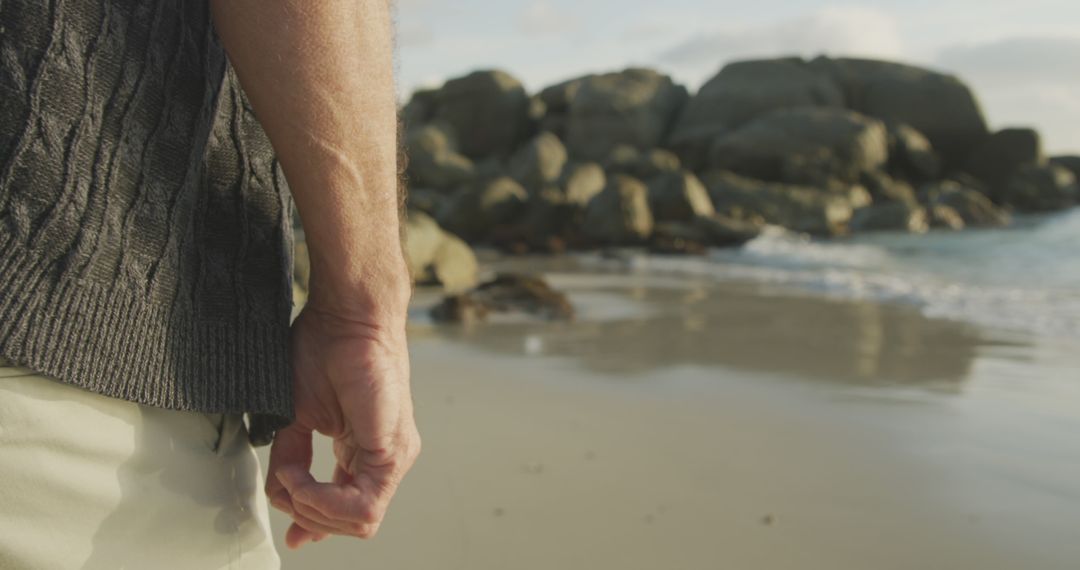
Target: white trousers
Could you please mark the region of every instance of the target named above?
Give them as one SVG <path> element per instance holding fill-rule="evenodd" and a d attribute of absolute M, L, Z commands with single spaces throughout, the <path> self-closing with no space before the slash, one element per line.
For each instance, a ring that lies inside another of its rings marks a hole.
<path fill-rule="evenodd" d="M 250 445 L 241 414 L 209 414 L 160 409 L 102 396 L 0 361 L 0 569 L 235 569 L 277 569 L 281 564 L 272 542 L 258 459 Z"/>

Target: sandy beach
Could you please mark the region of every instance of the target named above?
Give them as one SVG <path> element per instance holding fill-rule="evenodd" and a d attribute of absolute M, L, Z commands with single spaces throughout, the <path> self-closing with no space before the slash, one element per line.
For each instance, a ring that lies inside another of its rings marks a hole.
<path fill-rule="evenodd" d="M 513 319 L 470 328 L 435 326 L 422 317 L 433 296 L 420 294 L 412 329 L 415 397 L 425 448 L 420 462 L 405 483 L 379 536 L 370 542 L 336 538 L 288 552 L 281 541 L 288 519 L 275 513 L 273 522 L 286 568 L 477 569 L 798 569 L 889 568 L 1072 569 L 1080 558 L 1080 361 L 1070 341 L 1001 332 L 927 317 L 911 309 L 866 301 L 834 300 L 764 287 L 687 279 L 633 278 L 551 271 L 551 283 L 569 292 L 580 313 L 575 323 L 539 323 Z M 326 446 L 316 449 L 317 474 L 329 475 L 331 454 Z"/>

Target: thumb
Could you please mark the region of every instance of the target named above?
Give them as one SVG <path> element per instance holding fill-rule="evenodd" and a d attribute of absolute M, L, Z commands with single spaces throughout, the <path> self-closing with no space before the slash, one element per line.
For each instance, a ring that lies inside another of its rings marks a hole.
<path fill-rule="evenodd" d="M 291 511 L 292 507 L 288 492 L 282 483 L 281 478 L 283 472 L 294 471 L 310 472 L 312 460 L 312 430 L 300 427 L 295 423 L 277 432 L 271 448 L 265 491 L 272 505 L 283 510 L 285 506 Z"/>

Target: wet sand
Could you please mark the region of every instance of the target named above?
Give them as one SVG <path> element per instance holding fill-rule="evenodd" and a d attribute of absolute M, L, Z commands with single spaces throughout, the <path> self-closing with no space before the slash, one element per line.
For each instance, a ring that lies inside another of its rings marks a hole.
<path fill-rule="evenodd" d="M 911 310 L 868 303 L 833 301 L 747 286 L 678 280 L 634 280 L 558 273 L 552 281 L 569 291 L 582 314 L 577 323 L 553 324 L 512 321 L 471 328 L 430 326 L 419 317 L 413 328 L 414 392 L 426 450 L 406 482 L 380 535 L 372 542 L 336 538 L 288 552 L 280 541 L 288 519 L 275 513 L 273 521 L 286 568 L 637 569 L 1076 568 L 1080 557 L 1080 363 L 1072 342 L 1008 335 L 924 317 Z M 324 477 L 331 472 L 329 448 L 317 448 L 316 464 Z M 417 315 L 430 297 L 420 296 Z"/>

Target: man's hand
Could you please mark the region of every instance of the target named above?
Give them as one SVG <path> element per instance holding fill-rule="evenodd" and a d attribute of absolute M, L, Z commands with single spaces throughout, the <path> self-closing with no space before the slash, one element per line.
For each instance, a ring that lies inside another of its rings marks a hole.
<path fill-rule="evenodd" d="M 409 365 L 403 325 L 392 331 L 340 316 L 340 312 L 307 305 L 292 325 L 292 355 L 297 421 L 278 433 L 272 445 L 266 488 L 271 504 L 292 516 L 294 522 L 287 531 L 286 542 L 291 549 L 334 533 L 369 538 L 377 531 L 392 497 L 420 451 L 420 439 L 414 420 L 409 387 Z M 318 482 L 310 475 L 313 430 L 332 438 L 337 463 L 331 483 Z"/>

